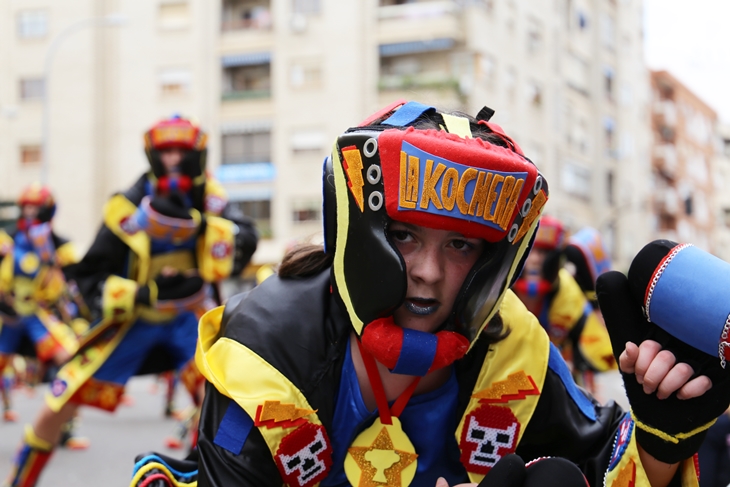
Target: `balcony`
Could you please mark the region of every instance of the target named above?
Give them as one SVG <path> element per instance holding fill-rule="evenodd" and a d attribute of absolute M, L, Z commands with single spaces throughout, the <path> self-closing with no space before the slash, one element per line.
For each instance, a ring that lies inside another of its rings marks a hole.
<path fill-rule="evenodd" d="M 435 73 L 420 73 L 409 75 L 384 75 L 380 77 L 378 86 L 380 90 L 406 90 L 421 89 L 442 90 L 446 89 L 458 92 L 459 88 L 459 81 L 447 73 L 433 72 Z"/>
<path fill-rule="evenodd" d="M 676 147 L 674 144 L 662 144 L 654 146 L 654 164 L 659 172 L 666 178 L 671 180 L 675 179 L 678 166 L 678 157 Z"/>
<path fill-rule="evenodd" d="M 270 30 L 272 26 L 272 18 L 270 1 L 266 0 L 229 0 L 223 2 L 222 8 L 221 31 L 226 32 L 248 30 Z"/>
<path fill-rule="evenodd" d="M 442 37 L 456 37 L 463 40 L 465 34 L 465 30 L 462 20 L 462 9 L 457 2 L 449 0 L 442 1 L 418 1 L 409 3 L 381 5 L 377 10 L 378 22 L 378 41 L 382 43 L 387 42 L 394 42 L 418 39 L 432 39 Z"/>
<path fill-rule="evenodd" d="M 221 61 L 223 70 L 222 77 L 222 101 L 271 98 L 271 57 L 269 53 L 245 53 L 236 55 L 224 56 Z"/>

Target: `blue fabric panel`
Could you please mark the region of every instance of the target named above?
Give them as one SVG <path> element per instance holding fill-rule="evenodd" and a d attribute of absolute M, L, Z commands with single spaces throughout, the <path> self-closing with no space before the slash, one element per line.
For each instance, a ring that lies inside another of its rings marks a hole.
<path fill-rule="evenodd" d="M 405 126 L 418 118 L 422 114 L 430 110 L 434 110 L 434 107 L 411 101 L 406 103 L 397 110 L 389 118 L 381 123 L 385 125 L 398 126 Z"/>
<path fill-rule="evenodd" d="M 575 383 L 568 368 L 561 355 L 558 349 L 551 343 L 550 348 L 549 360 L 548 365 L 550 370 L 557 374 L 563 383 L 567 392 L 584 416 L 593 421 L 597 419 L 594 405 L 591 401 L 578 387 Z"/>
<path fill-rule="evenodd" d="M 231 400 L 214 439 L 214 443 L 236 455 L 240 454 L 243 446 L 254 425 L 253 421 L 250 417 L 235 401 Z"/>
<path fill-rule="evenodd" d="M 425 376 L 432 364 L 436 353 L 437 343 L 437 337 L 433 334 L 410 329 L 403 329 L 403 343 L 400 355 L 396 364 L 392 372 L 399 374 L 417 376 Z"/>
<path fill-rule="evenodd" d="M 686 247 L 677 254 L 668 265 L 659 279 L 650 302 L 649 314 L 652 321 L 669 333 L 686 343 L 713 356 L 717 356 L 723 328 L 730 312 L 730 264 L 714 256 L 695 247 Z"/>

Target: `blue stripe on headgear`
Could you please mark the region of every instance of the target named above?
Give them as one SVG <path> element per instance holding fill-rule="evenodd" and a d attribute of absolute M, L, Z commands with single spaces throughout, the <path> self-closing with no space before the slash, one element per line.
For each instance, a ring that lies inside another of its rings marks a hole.
<path fill-rule="evenodd" d="M 392 114 L 389 118 L 382 122 L 383 125 L 388 125 L 402 127 L 411 123 L 424 113 L 428 111 L 435 110 L 435 107 L 426 105 L 412 101 L 405 104 Z"/>

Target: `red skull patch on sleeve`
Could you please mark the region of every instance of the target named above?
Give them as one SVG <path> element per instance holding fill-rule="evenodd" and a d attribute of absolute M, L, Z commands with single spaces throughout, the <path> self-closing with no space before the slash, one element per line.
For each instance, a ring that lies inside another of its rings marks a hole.
<path fill-rule="evenodd" d="M 460 446 L 462 463 L 468 471 L 481 474 L 487 474 L 496 463 L 503 457 L 515 451 L 520 429 L 520 424 L 510 409 L 506 407 L 489 405 L 483 405 L 466 416 L 461 435 Z"/>
<path fill-rule="evenodd" d="M 283 439 L 275 457 L 275 461 L 285 483 L 291 487 L 309 487 L 324 479 L 329 471 L 332 464 L 332 449 L 326 431 L 322 425 L 316 425 L 312 423 L 307 423 L 296 429 Z"/>

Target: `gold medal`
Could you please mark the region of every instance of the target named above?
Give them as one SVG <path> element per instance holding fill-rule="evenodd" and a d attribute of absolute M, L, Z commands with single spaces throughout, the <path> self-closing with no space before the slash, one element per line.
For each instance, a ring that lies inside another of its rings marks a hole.
<path fill-rule="evenodd" d="M 409 485 L 415 476 L 417 464 L 415 448 L 403 430 L 398 417 L 391 417 L 393 425 L 384 425 L 379 418 L 368 428 L 359 434 L 350 447 L 346 456 L 344 465 L 347 478 L 353 487 L 404 487 Z"/>
<path fill-rule="evenodd" d="M 40 260 L 36 253 L 30 252 L 26 252 L 20 260 L 19 267 L 25 274 L 30 275 L 34 274 L 38 269 L 40 264 Z"/>

